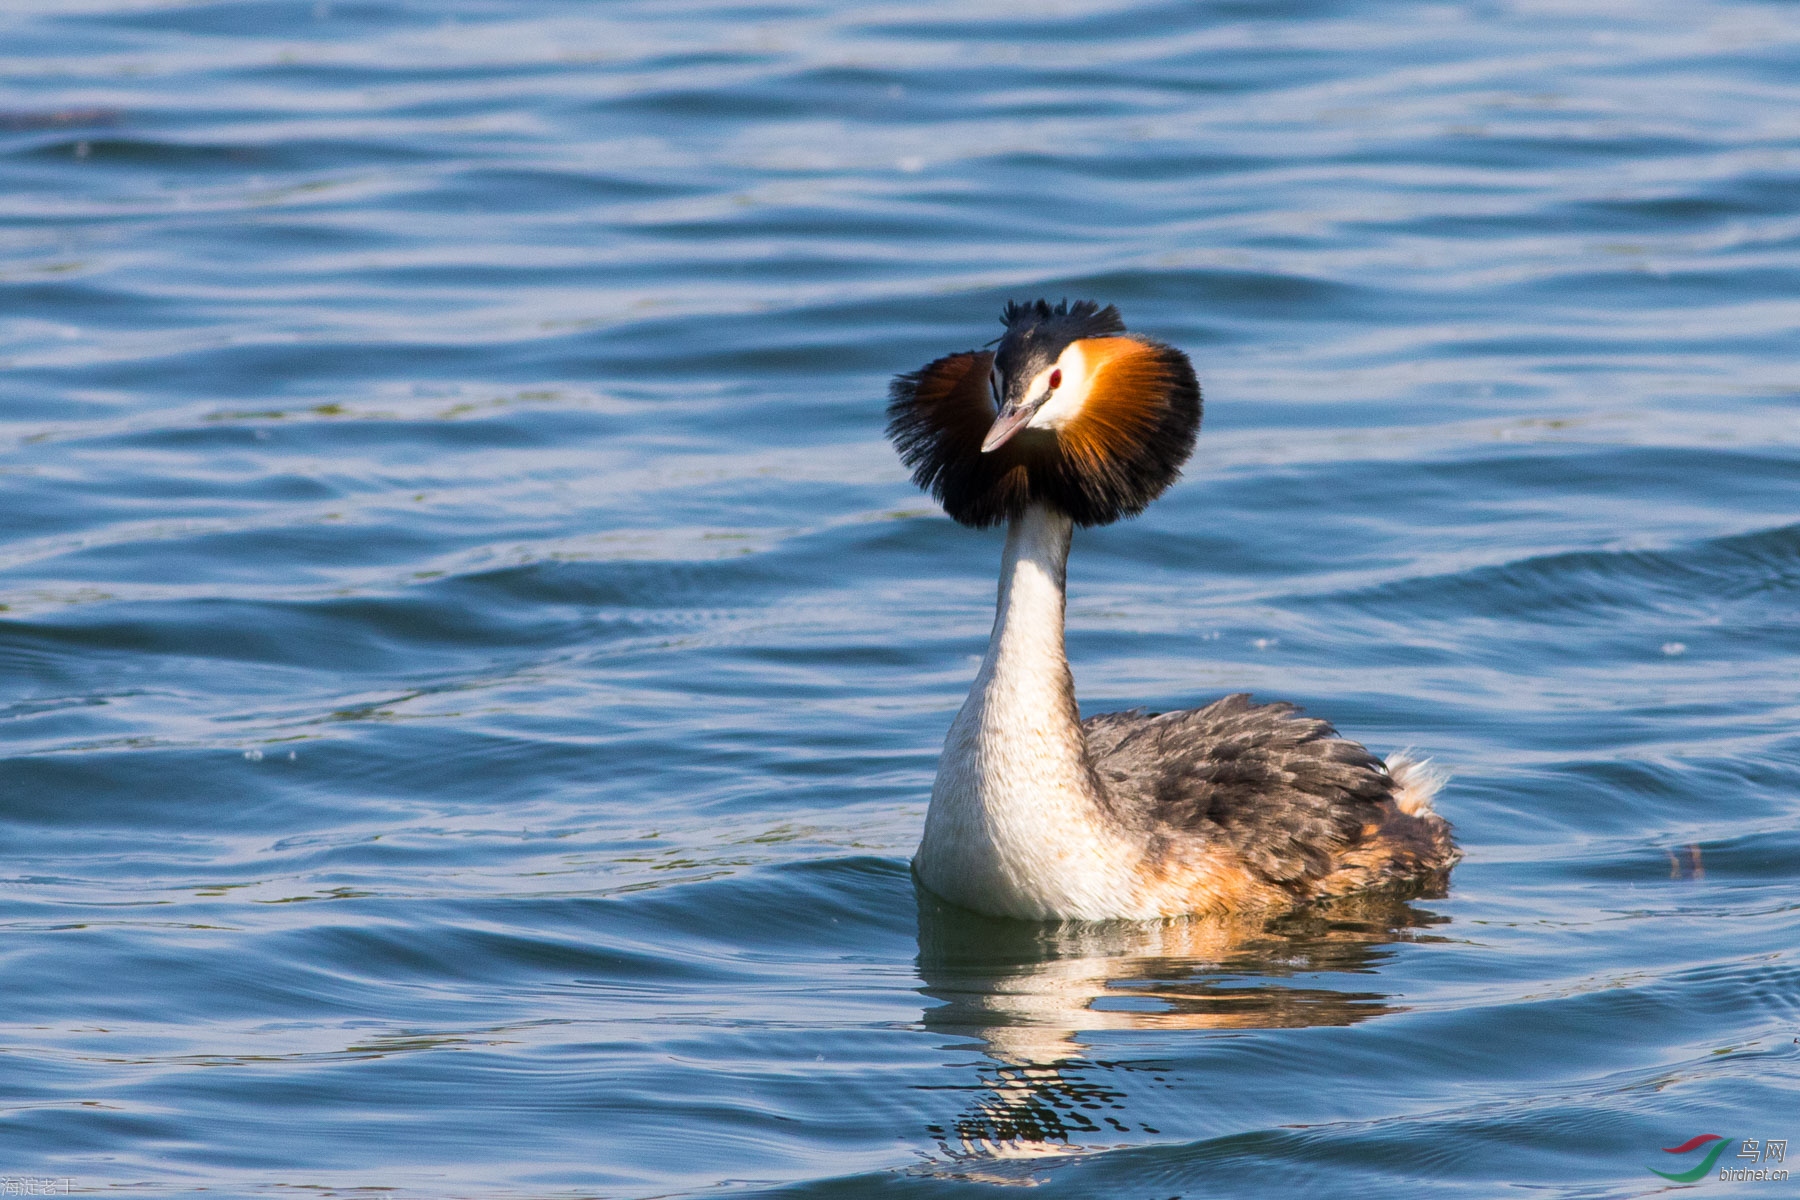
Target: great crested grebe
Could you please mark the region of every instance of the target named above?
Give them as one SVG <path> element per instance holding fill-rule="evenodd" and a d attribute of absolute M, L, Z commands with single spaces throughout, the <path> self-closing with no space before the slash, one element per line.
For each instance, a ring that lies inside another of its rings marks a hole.
<path fill-rule="evenodd" d="M 1430 808 L 1441 777 L 1399 754 L 1387 762 L 1286 703 L 1256 704 L 1240 693 L 1198 709 L 1148 715 L 1139 710 L 1080 719 L 1064 646 L 1065 568 L 1074 525 L 1097 526 L 1138 514 L 1174 481 L 1193 447 L 1201 419 L 1201 391 L 1185 353 L 1126 330 L 1116 306 L 1009 302 L 995 350 L 951 354 L 892 381 L 887 431 L 914 477 L 962 525 L 1007 525 L 995 622 L 984 661 L 946 739 L 914 868 L 926 888 L 954 904 L 993 915 L 1032 919 L 1143 919 L 1240 911 L 1414 881 L 1440 881 L 1460 856 L 1447 823 Z"/>

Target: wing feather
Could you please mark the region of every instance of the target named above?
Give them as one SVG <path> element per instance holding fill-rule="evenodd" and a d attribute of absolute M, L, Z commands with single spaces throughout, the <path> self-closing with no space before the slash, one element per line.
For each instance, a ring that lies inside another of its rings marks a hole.
<path fill-rule="evenodd" d="M 1153 850 L 1175 851 L 1196 841 L 1229 847 L 1255 875 L 1293 892 L 1304 893 L 1346 866 L 1346 856 L 1369 860 L 1368 847 L 1357 857 L 1358 846 L 1396 826 L 1429 822 L 1443 827 L 1442 838 L 1422 837 L 1427 831 L 1397 830 L 1449 848 L 1448 828 L 1439 817 L 1408 817 L 1394 803 L 1397 786 L 1380 759 L 1361 745 L 1337 735 L 1331 725 L 1285 703 L 1254 704 L 1247 694 L 1235 694 L 1198 709 L 1150 715 L 1139 710 L 1096 716 L 1082 723 L 1091 765 L 1119 819 L 1145 833 Z M 1384 875 L 1402 864 L 1371 861 L 1366 865 Z M 1431 866 L 1422 859 L 1410 864 L 1415 870 Z"/>

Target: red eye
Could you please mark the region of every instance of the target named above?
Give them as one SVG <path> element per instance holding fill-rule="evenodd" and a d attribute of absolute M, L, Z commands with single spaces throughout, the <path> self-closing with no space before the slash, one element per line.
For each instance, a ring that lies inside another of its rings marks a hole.
<path fill-rule="evenodd" d="M 1059 368 L 1052 371 L 1048 381 L 1048 389 L 1053 390 L 1059 386 L 1062 380 L 1062 373 Z"/>

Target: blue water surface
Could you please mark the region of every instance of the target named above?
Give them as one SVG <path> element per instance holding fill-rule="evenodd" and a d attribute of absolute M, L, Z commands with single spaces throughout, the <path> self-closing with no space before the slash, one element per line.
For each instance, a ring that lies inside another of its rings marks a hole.
<path fill-rule="evenodd" d="M 1049 1197 L 1650 1195 L 1701 1157 L 1662 1152 L 1695 1136 L 1800 1138 L 1800 11 L 1777 0 L 1386 2 L 505 0 L 10 0 L 0 20 L 0 1178 L 77 1193 L 331 1197 L 974 1196 L 1025 1183 Z M 912 487 L 881 434 L 886 379 L 994 336 L 1005 299 L 1095 297 L 1194 356 L 1209 402 L 1187 477 L 1139 520 L 1078 535 L 1071 571 L 1070 649 L 1085 710 L 1196 704 L 1235 690 L 1297 701 L 1382 753 L 1412 745 L 1455 773 L 1439 802 L 1468 851 L 1445 896 L 1362 898 L 1260 924 L 1052 927 L 980 920 L 919 896 L 908 872 L 941 739 L 987 636 L 1000 538 L 956 527 Z"/>

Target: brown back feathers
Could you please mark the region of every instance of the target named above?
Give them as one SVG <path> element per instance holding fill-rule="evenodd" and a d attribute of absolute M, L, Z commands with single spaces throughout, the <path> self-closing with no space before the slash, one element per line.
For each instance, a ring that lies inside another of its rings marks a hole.
<path fill-rule="evenodd" d="M 1201 420 L 1201 393 L 1188 358 L 1173 346 L 1125 332 L 1115 309 L 1080 302 L 1055 308 L 1042 303 L 1007 306 L 1008 331 L 996 351 L 969 351 L 944 357 L 891 382 L 887 432 L 918 486 L 932 494 L 956 521 L 980 528 L 1005 522 L 1036 502 L 1053 506 L 1083 526 L 1103 525 L 1139 513 L 1175 480 L 1191 451 Z M 988 383 L 996 359 L 1010 373 L 1044 368 L 1075 341 L 1092 370 L 1089 392 L 1079 411 L 1058 429 L 1028 428 L 988 454 L 980 447 L 997 414 Z"/>

